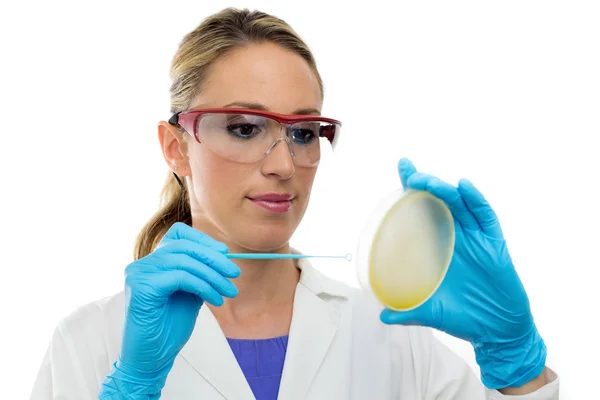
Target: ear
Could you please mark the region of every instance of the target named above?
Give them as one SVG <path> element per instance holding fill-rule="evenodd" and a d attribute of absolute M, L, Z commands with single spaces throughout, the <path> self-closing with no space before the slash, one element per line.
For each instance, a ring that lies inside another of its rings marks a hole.
<path fill-rule="evenodd" d="M 187 143 L 181 132 L 174 126 L 165 121 L 161 121 L 158 126 L 158 135 L 161 148 L 166 162 L 169 168 L 179 176 L 186 176 L 190 174 L 189 161 L 187 153 Z"/>

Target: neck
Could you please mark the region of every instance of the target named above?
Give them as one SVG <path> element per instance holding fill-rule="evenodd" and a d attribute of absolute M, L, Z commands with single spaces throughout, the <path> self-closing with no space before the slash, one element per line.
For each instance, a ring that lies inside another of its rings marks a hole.
<path fill-rule="evenodd" d="M 259 309 L 267 307 L 275 307 L 279 305 L 292 303 L 296 286 L 300 277 L 300 272 L 294 259 L 260 259 L 256 260 L 244 259 L 235 259 L 233 260 L 240 268 L 241 272 L 240 276 L 232 281 L 240 293 L 233 299 L 228 299 L 224 306 L 233 310 L 244 310 Z M 289 244 L 277 251 L 277 253 L 290 253 Z M 244 252 L 241 248 L 239 252 Z"/>
<path fill-rule="evenodd" d="M 238 294 L 234 299 L 224 298 L 224 305 L 217 307 L 207 305 L 219 323 L 225 335 L 232 338 L 263 338 L 280 336 L 288 333 L 292 319 L 293 303 L 297 285 L 300 278 L 300 272 L 293 259 L 265 260 L 255 260 L 235 259 L 234 262 L 240 267 L 241 273 L 239 277 L 232 280 L 238 290 Z"/>
<path fill-rule="evenodd" d="M 231 280 L 238 290 L 238 295 L 232 299 L 224 297 L 224 305 L 217 307 L 206 304 L 224 329 L 234 334 L 235 327 L 245 327 L 258 325 L 266 326 L 273 325 L 275 331 L 285 331 L 291 317 L 292 307 L 297 285 L 300 278 L 300 273 L 295 259 L 232 259 L 239 267 L 241 272 L 239 277 Z M 250 253 L 255 252 L 231 242 L 211 223 L 197 215 L 194 221 L 194 227 L 227 245 L 230 253 Z M 269 252 L 287 254 L 292 252 L 288 243 L 280 248 Z M 262 334 L 269 335 L 269 331 Z"/>

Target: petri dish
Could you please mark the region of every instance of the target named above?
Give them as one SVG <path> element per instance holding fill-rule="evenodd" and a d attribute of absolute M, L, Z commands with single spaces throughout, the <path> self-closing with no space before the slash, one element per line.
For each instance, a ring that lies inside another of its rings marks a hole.
<path fill-rule="evenodd" d="M 359 240 L 356 263 L 359 285 L 370 293 L 385 307 L 398 311 L 407 311 L 418 307 L 428 300 L 435 292 L 442 282 L 448 270 L 454 249 L 455 229 L 452 215 L 445 202 L 425 191 L 399 189 L 384 197 L 368 219 Z"/>

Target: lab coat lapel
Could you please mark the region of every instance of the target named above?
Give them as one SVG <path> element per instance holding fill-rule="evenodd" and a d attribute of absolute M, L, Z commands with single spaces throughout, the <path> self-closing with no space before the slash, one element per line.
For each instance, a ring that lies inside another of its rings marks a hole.
<path fill-rule="evenodd" d="M 283 399 L 296 399 L 305 398 L 319 368 L 325 358 L 337 331 L 340 319 L 339 310 L 318 296 L 321 292 L 320 282 L 310 264 L 305 261 L 301 279 L 296 289 L 293 313 L 287 351 L 278 398 Z"/>
<path fill-rule="evenodd" d="M 203 306 L 200 311 L 194 332 L 180 353 L 181 357 L 227 399 L 249 399 L 254 400 L 255 398 L 231 349 L 216 319 L 208 307 Z"/>

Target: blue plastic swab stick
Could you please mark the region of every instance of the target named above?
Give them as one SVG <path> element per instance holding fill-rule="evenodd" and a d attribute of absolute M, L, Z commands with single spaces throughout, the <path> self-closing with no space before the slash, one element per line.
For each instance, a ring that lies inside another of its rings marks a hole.
<path fill-rule="evenodd" d="M 286 259 L 293 258 L 291 259 L 310 258 L 343 258 L 348 261 L 352 261 L 352 255 L 349 253 L 343 256 L 323 255 L 314 255 L 292 254 L 268 253 L 228 253 L 230 254 L 225 254 L 227 258 L 234 259 Z"/>

